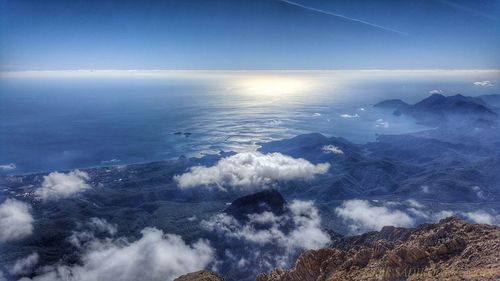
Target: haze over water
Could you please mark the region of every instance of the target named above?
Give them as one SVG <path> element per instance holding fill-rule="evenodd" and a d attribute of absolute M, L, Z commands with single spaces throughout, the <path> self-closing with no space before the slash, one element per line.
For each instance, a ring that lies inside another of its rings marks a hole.
<path fill-rule="evenodd" d="M 94 166 L 124 164 L 177 158 L 181 156 L 197 156 L 223 151 L 241 151 L 257 149 L 258 143 L 292 137 L 301 133 L 317 132 L 330 136 L 339 136 L 358 143 L 373 141 L 377 134 L 404 133 L 426 129 L 407 117 L 401 117 L 373 108 L 373 104 L 383 99 L 404 97 L 406 102 L 415 102 L 427 96 L 433 91 L 449 95 L 456 94 L 477 95 L 493 93 L 495 89 L 473 86 L 474 81 L 499 79 L 496 71 L 268 71 L 264 72 L 252 71 L 64 71 L 50 72 L 4 73 L 0 81 L 0 164 L 16 164 L 15 173 L 61 170 Z"/>

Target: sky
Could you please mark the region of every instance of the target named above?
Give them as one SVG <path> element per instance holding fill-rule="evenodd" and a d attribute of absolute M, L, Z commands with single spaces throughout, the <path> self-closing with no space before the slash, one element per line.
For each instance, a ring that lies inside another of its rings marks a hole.
<path fill-rule="evenodd" d="M 487 0 L 461 1 L 457 0 L 373 1 L 333 0 L 329 1 L 311 0 L 188 0 L 166 1 L 88 0 L 60 1 L 0 0 L 0 71 L 91 69 L 217 69 L 225 70 L 274 69 L 500 69 L 500 0 Z"/>

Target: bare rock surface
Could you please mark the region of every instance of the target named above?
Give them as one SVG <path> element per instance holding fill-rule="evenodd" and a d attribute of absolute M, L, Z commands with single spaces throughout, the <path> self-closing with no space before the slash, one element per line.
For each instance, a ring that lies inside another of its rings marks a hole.
<path fill-rule="evenodd" d="M 224 281 L 224 279 L 215 273 L 207 271 L 200 271 L 196 272 L 190 273 L 183 275 L 175 279 L 174 281 Z"/>
<path fill-rule="evenodd" d="M 481 224 L 470 224 L 455 218 L 451 217 L 434 224 L 426 224 L 414 229 L 409 229 L 390 227 L 384 227 L 380 232 L 372 232 L 362 235 L 338 239 L 328 248 L 304 252 L 297 260 L 295 266 L 289 269 L 276 269 L 269 273 L 259 274 L 257 281 L 319 281 L 352 280 L 500 280 L 500 227 Z"/>

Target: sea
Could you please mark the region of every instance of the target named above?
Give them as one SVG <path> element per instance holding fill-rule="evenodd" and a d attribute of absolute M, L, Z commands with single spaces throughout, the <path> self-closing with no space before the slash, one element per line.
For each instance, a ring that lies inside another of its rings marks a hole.
<path fill-rule="evenodd" d="M 479 70 L 470 71 L 450 70 L 381 70 L 279 71 L 139 70 L 66 70 L 51 71 L 4 72 L 0 74 L 0 173 L 9 174 L 61 171 L 79 168 L 142 163 L 188 157 L 195 157 L 227 151 L 241 152 L 257 149 L 261 143 L 313 132 L 331 136 L 343 137 L 355 143 L 374 142 L 379 134 L 399 134 L 429 129 L 404 116 L 395 116 L 390 111 L 372 107 L 378 101 L 397 98 L 413 104 L 432 94 L 479 96 L 485 94 L 498 94 L 499 71 Z"/>

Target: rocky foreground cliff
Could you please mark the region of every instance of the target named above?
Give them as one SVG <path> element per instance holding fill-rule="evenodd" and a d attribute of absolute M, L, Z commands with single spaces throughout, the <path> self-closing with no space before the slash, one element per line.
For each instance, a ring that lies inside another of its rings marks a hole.
<path fill-rule="evenodd" d="M 306 252 L 300 256 L 293 268 L 287 270 L 281 269 L 276 269 L 270 273 L 265 273 L 258 276 L 257 281 L 289 281 L 326 280 L 330 281 L 339 280 L 500 280 L 500 227 L 488 225 L 475 225 L 453 218 L 441 220 L 438 224 L 427 224 L 414 229 L 409 229 L 390 227 L 385 227 L 379 232 L 373 232 L 358 236 L 337 239 L 330 248 Z"/>
<path fill-rule="evenodd" d="M 268 273 L 262 273 L 257 277 L 257 281 L 314 281 L 359 280 L 500 280 L 500 227 L 480 224 L 470 224 L 458 219 L 451 217 L 434 224 L 426 224 L 414 229 L 410 229 L 391 227 L 384 227 L 380 232 L 372 232 L 357 236 L 346 237 L 334 236 L 331 247 L 318 250 L 307 251 L 298 258 L 294 267 L 287 269 L 278 268 Z M 224 280 L 220 277 L 206 272 L 199 272 L 178 278 L 183 281 L 204 280 L 217 281 Z"/>

